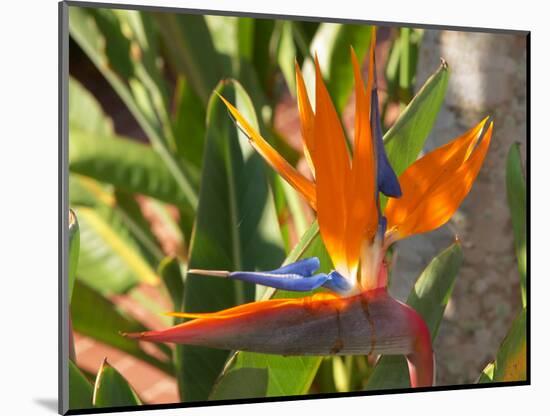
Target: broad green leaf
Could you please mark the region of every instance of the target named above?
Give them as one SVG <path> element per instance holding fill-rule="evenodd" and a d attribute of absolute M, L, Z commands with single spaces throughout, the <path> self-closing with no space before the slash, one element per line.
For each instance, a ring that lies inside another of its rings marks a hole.
<path fill-rule="evenodd" d="M 166 202 L 181 206 L 189 205 L 189 201 L 158 154 L 149 146 L 125 138 L 104 136 L 100 137 L 73 128 L 70 133 L 69 160 L 69 168 L 71 172 L 87 176 L 99 181 L 111 184 L 128 192 L 145 194 Z"/>
<path fill-rule="evenodd" d="M 94 407 L 136 406 L 143 404 L 133 389 L 123 376 L 114 368 L 105 359 L 98 372 L 93 391 L 93 403 Z"/>
<path fill-rule="evenodd" d="M 126 291 L 140 281 L 146 283 L 154 285 L 159 284 L 159 279 L 156 273 L 143 256 L 137 243 L 131 236 L 128 230 L 113 210 L 104 215 L 97 209 L 85 207 L 76 207 L 81 232 L 79 263 L 77 271 L 78 278 L 103 293 L 120 293 Z"/>
<path fill-rule="evenodd" d="M 479 383 L 494 382 L 499 382 L 522 381 L 527 379 L 527 355 L 526 332 L 527 328 L 526 315 L 526 309 L 524 308 L 514 321 L 508 333 L 500 346 L 495 362 L 488 365 L 480 377 Z"/>
<path fill-rule="evenodd" d="M 69 125 L 70 129 L 76 128 L 77 129 L 102 136 L 114 135 L 112 120 L 106 116 L 98 101 L 95 98 L 82 84 L 72 77 L 69 77 Z"/>
<path fill-rule="evenodd" d="M 350 46 L 354 49 L 359 61 L 363 62 L 369 50 L 371 39 L 372 27 L 365 25 L 342 24 L 332 23 L 321 23 L 310 45 L 311 56 L 317 54 L 322 72 L 336 108 L 340 114 L 347 103 L 353 89 L 354 81 L 350 50 Z M 313 88 L 315 77 L 314 65 L 312 59 L 308 58 L 304 63 L 303 70 L 305 81 L 308 87 L 310 100 L 314 100 Z"/>
<path fill-rule="evenodd" d="M 92 401 L 93 389 L 92 385 L 77 366 L 69 359 L 69 410 L 84 409 L 90 409 L 92 406 Z"/>
<path fill-rule="evenodd" d="M 213 93 L 208 107 L 206 143 L 199 207 L 190 248 L 189 268 L 233 270 L 268 270 L 279 266 L 285 257 L 272 196 L 267 181 L 264 163 L 243 134 L 238 133 L 221 100 Z M 215 380 L 223 367 L 229 352 L 198 347 L 177 346 L 177 359 L 180 393 L 184 401 L 206 400 Z M 254 286 L 241 282 L 191 275 L 187 275 L 185 283 L 183 309 L 187 312 L 202 312 L 215 311 L 253 300 L 255 295 Z M 235 104 L 246 118 L 258 128 L 253 106 L 245 91 L 238 83 L 225 81 L 216 91 Z"/>
<path fill-rule="evenodd" d="M 422 316 L 430 331 L 432 342 L 435 340 L 444 311 L 452 292 L 463 257 L 462 250 L 459 243 L 455 243 L 434 258 L 422 273 L 416 282 L 407 300 L 407 304 L 413 308 Z M 404 356 L 382 356 L 376 366 L 367 383 L 367 390 L 374 390 L 400 388 L 406 388 L 410 387 L 408 368 Z"/>
<path fill-rule="evenodd" d="M 167 89 L 160 72 L 159 63 L 156 47 L 156 32 L 147 13 L 132 11 L 116 11 L 109 9 L 96 9 L 71 6 L 69 10 L 69 27 L 71 36 L 79 45 L 115 90 L 150 139 L 153 147 L 162 159 L 188 201 L 191 207 L 195 208 L 197 201 L 197 193 L 193 186 L 192 179 L 175 158 L 175 145 L 172 127 L 168 110 L 168 98 Z"/>
<path fill-rule="evenodd" d="M 236 352 L 232 356 L 216 384 L 210 399 L 214 400 L 233 399 L 235 395 L 241 397 L 272 397 L 307 394 L 322 360 L 322 357 L 291 356 L 285 357 L 281 356 L 248 352 Z M 332 263 L 320 237 L 318 223 L 314 222 L 285 261 L 285 264 L 290 263 L 302 258 L 317 256 L 321 262 L 321 271 L 328 272 L 332 267 Z M 271 297 L 278 298 L 301 297 L 311 294 L 305 293 L 278 291 L 271 289 L 264 294 L 264 299 Z M 233 385 L 238 378 L 238 385 Z"/>
<path fill-rule="evenodd" d="M 69 304 L 71 299 L 75 281 L 76 277 L 80 247 L 80 237 L 79 226 L 78 221 L 76 215 L 73 210 L 69 210 L 69 259 L 68 282 Z"/>
<path fill-rule="evenodd" d="M 101 229 L 93 229 L 88 233 L 88 237 L 81 239 L 81 256 L 85 260 L 80 262 L 77 275 L 83 280 L 87 281 L 94 287 L 103 292 L 123 292 L 138 282 L 139 278 L 132 269 L 127 267 L 119 268 L 120 261 L 125 262 L 116 249 L 115 241 L 120 241 L 149 265 L 152 271 L 164 256 L 159 246 L 156 238 L 151 232 L 149 224 L 143 217 L 140 208 L 132 196 L 119 190 L 113 191 L 112 186 L 106 185 L 89 178 L 72 173 L 69 177 L 69 191 L 70 203 L 77 211 L 83 208 L 93 211 L 101 219 L 105 229 L 103 239 L 98 233 Z M 105 259 L 105 263 L 94 265 L 94 259 Z M 115 234 L 115 240 L 108 238 Z M 151 199 L 156 204 L 162 203 Z"/>
<path fill-rule="evenodd" d="M 216 50 L 210 33 L 203 16 L 158 12 L 154 12 L 153 14 L 163 38 L 171 65 L 179 74 L 183 74 L 195 90 L 196 95 L 200 96 L 203 106 L 207 104 L 211 92 L 222 77 L 221 58 Z"/>
<path fill-rule="evenodd" d="M 514 233 L 515 247 L 520 277 L 522 302 L 524 309 L 526 306 L 526 270 L 527 264 L 526 241 L 526 189 L 525 180 L 523 176 L 519 148 L 518 143 L 511 145 L 508 155 L 506 171 L 506 177 L 508 204 L 510 208 Z"/>
<path fill-rule="evenodd" d="M 395 123 L 384 136 L 384 140 L 386 152 L 391 165 L 398 176 L 417 159 L 434 124 L 445 97 L 449 73 L 447 64 L 443 62 L 439 68 L 426 82 L 407 106 Z"/>
<path fill-rule="evenodd" d="M 142 324 L 124 314 L 109 300 L 96 291 L 77 280 L 71 305 L 71 318 L 74 330 L 81 334 L 92 338 L 130 354 L 168 373 L 171 371 L 171 364 L 160 360 L 148 354 L 142 350 L 138 342 L 131 340 L 120 335 L 121 332 L 138 332 L 148 330 Z M 169 349 L 162 344 L 158 344 L 161 350 L 168 354 Z"/>

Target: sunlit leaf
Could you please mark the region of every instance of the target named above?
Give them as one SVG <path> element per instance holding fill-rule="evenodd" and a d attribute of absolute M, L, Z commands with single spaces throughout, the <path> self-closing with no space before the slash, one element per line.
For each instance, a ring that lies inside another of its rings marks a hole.
<path fill-rule="evenodd" d="M 98 372 L 94 387 L 93 396 L 93 403 L 94 407 L 105 407 L 132 406 L 141 405 L 142 403 L 133 389 L 121 374 L 108 363 L 106 358 Z"/>
<path fill-rule="evenodd" d="M 69 171 L 90 177 L 96 180 L 111 184 L 128 192 L 145 194 L 166 202 L 181 206 L 189 205 L 189 201 L 158 154 L 149 146 L 125 138 L 93 135 L 74 129 L 70 131 L 69 162 Z"/>
<path fill-rule="evenodd" d="M 71 129 L 75 128 L 86 132 L 103 136 L 114 135 L 112 120 L 107 117 L 99 103 L 89 91 L 73 77 L 69 77 L 69 125 Z"/>
<path fill-rule="evenodd" d="M 494 362 L 492 362 L 487 365 L 482 372 L 479 378 L 478 383 L 489 383 L 493 382 L 494 374 L 494 370 L 495 366 Z"/>
<path fill-rule="evenodd" d="M 103 215 L 95 209 L 86 207 L 77 207 L 76 211 L 79 219 L 81 237 L 79 263 L 77 274 L 80 279 L 103 293 L 120 293 L 126 291 L 138 282 L 142 282 L 154 285 L 159 284 L 159 278 L 151 266 L 141 254 L 137 242 L 131 238 L 127 229 L 120 221 L 115 212 Z"/>

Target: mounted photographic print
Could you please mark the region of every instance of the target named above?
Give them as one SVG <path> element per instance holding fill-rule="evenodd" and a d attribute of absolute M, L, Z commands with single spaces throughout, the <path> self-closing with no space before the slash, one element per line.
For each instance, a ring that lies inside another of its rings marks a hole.
<path fill-rule="evenodd" d="M 330 19 L 326 17 L 280 16 L 63 1 L 60 5 L 61 157 L 62 222 L 60 300 L 60 413 L 77 414 L 266 401 L 290 400 L 522 384 L 529 384 L 528 172 L 529 32 Z"/>

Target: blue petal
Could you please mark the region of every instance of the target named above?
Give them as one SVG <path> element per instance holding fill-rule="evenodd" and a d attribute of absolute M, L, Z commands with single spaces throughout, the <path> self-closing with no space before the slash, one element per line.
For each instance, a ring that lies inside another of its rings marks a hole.
<path fill-rule="evenodd" d="M 312 258 L 303 259 L 274 270 L 265 272 L 271 274 L 297 274 L 303 276 L 303 277 L 312 276 L 314 272 L 318 270 L 320 266 L 320 260 L 316 257 L 310 257 Z"/>
<path fill-rule="evenodd" d="M 396 198 L 400 197 L 402 193 L 398 179 L 389 162 L 384 148 L 381 123 L 379 111 L 379 107 L 377 89 L 373 87 L 372 92 L 372 114 L 371 121 L 373 133 L 375 137 L 375 143 L 377 158 L 377 178 L 378 190 L 387 196 Z"/>
<path fill-rule="evenodd" d="M 381 215 L 379 216 L 378 235 L 378 236 L 383 239 L 384 236 L 387 228 L 387 220 L 385 216 Z"/>
<path fill-rule="evenodd" d="M 308 291 L 313 290 L 321 286 L 329 279 L 328 275 L 323 273 L 308 277 L 293 273 L 285 274 L 266 272 L 233 272 L 228 275 L 228 278 L 244 281 L 271 287 L 278 289 L 292 291 Z"/>
<path fill-rule="evenodd" d="M 352 287 L 348 280 L 341 275 L 341 274 L 336 271 L 331 271 L 328 276 L 328 280 L 322 286 L 332 291 L 337 293 L 344 294 L 348 293 L 352 288 Z"/>

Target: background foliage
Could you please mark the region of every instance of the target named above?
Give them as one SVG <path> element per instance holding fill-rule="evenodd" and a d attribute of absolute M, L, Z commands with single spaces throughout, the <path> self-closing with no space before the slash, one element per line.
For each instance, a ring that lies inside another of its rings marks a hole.
<path fill-rule="evenodd" d="M 180 401 L 295 395 L 311 392 L 336 392 L 408 386 L 408 371 L 402 357 L 285 357 L 184 346 L 158 345 L 152 349 L 120 336 L 119 332 L 145 331 L 149 326 L 120 306 L 120 296 L 129 297 L 144 310 L 158 315 L 168 303 L 174 311 L 214 311 L 241 303 L 274 296 L 297 296 L 244 283 L 187 276 L 186 269 L 266 270 L 303 257 L 319 256 L 322 271 L 332 268 L 315 223 L 296 193 L 269 169 L 234 126 L 214 90 L 229 98 L 289 162 L 298 165 L 302 155 L 275 126 L 277 104 L 295 91 L 294 62 L 298 61 L 309 84 L 314 80 L 312 53 L 317 53 L 328 88 L 341 116 L 353 92 L 349 45 L 364 62 L 372 32 L 369 26 L 69 7 L 72 51 L 82 51 L 106 80 L 143 132 L 130 138 L 116 130 L 108 111 L 98 102 L 93 90 L 71 77 L 69 81 L 69 199 L 75 215 L 70 224 L 70 261 L 71 323 L 74 331 L 120 350 L 177 379 Z M 384 70 L 387 89 L 383 103 L 383 119 L 391 106 L 399 106 L 400 114 L 384 137 L 389 159 L 399 174 L 418 157 L 435 122 L 446 91 L 449 74 L 448 66 L 438 67 L 420 90 L 414 95 L 417 55 L 423 31 L 405 28 L 391 32 L 391 48 Z M 456 241 L 428 264 L 406 301 L 426 319 L 434 340 L 462 261 L 462 249 Z M 119 371 L 104 361 L 94 375 L 78 367 L 78 355 L 72 354 L 70 365 L 70 408 L 84 408 L 140 404 L 144 402 Z M 525 310 L 518 316 L 495 359 L 483 372 L 480 382 L 524 379 L 526 375 Z M 525 187 L 516 147 L 511 149 L 507 174 L 508 196 L 512 212 L 524 308 L 526 275 Z M 142 295 L 142 286 L 154 287 L 163 300 Z M 162 317 L 164 326 L 174 323 L 172 318 Z"/>

